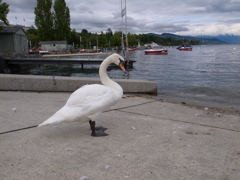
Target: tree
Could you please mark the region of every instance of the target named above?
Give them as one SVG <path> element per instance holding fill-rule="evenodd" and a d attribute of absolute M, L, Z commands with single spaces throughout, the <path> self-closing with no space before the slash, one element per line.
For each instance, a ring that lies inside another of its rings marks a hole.
<path fill-rule="evenodd" d="M 106 36 L 102 31 L 100 35 L 98 35 L 98 46 L 104 47 L 108 47 L 108 43 L 106 37 Z"/>
<path fill-rule="evenodd" d="M 122 32 L 115 32 L 113 36 L 111 38 L 111 45 L 114 46 L 121 46 L 121 44 Z"/>
<path fill-rule="evenodd" d="M 3 23 L 6 25 L 9 25 L 9 23 L 7 19 L 7 15 L 9 12 L 9 7 L 8 9 L 9 5 L 6 3 L 2 3 L 2 0 L 0 0 L 0 20 L 4 22 Z M 0 28 L 1 30 L 1 25 Z"/>
<path fill-rule="evenodd" d="M 53 30 L 53 14 L 51 11 L 52 4 L 52 0 L 37 0 L 37 5 L 34 12 L 36 16 L 35 19 L 35 24 L 38 29 L 38 34 L 39 40 L 44 41 L 48 41 L 53 40 L 54 37 L 52 36 L 54 35 Z"/>
<path fill-rule="evenodd" d="M 128 33 L 128 42 L 129 46 L 137 46 L 137 42 L 138 44 L 137 39 L 137 38 L 135 34 L 132 34 Z"/>
<path fill-rule="evenodd" d="M 88 30 L 84 29 L 82 29 L 81 33 L 84 34 L 88 34 Z"/>
<path fill-rule="evenodd" d="M 80 44 L 81 48 L 86 47 L 90 46 L 89 45 L 90 38 L 92 34 L 87 31 L 89 30 L 83 29 L 82 30 L 80 34 L 81 38 L 81 46 Z"/>
<path fill-rule="evenodd" d="M 140 42 L 144 44 L 149 43 L 150 43 L 149 36 L 150 35 L 144 34 L 140 34 L 139 37 Z"/>
<path fill-rule="evenodd" d="M 34 28 L 36 27 L 31 26 L 31 28 L 26 31 L 27 35 L 28 35 L 28 39 L 30 44 L 29 44 L 31 47 L 38 46 L 38 42 L 39 42 L 37 34 L 38 34 L 37 29 Z"/>
<path fill-rule="evenodd" d="M 80 39 L 80 35 L 77 33 L 75 29 L 72 29 L 71 32 L 71 36 L 69 40 L 70 42 L 75 44 L 75 47 L 78 47 Z"/>
<path fill-rule="evenodd" d="M 67 40 L 69 39 L 71 35 L 70 20 L 70 11 L 66 4 L 65 0 L 55 0 L 54 5 L 54 20 L 55 38 L 57 40 Z"/>
<path fill-rule="evenodd" d="M 106 38 L 109 44 L 110 47 L 110 42 L 111 38 L 113 35 L 111 28 L 108 28 L 106 34 Z"/>

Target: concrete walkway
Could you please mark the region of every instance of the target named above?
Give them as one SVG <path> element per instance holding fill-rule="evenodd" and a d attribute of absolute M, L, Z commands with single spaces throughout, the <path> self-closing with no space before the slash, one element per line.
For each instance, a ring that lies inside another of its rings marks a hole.
<path fill-rule="evenodd" d="M 227 115 L 220 112 L 201 109 L 184 105 L 170 103 L 158 100 L 151 96 L 142 97 L 126 95 L 120 102 L 97 118 L 96 123 L 107 128 L 108 137 L 91 137 L 88 123 L 82 124 L 78 123 L 64 124 L 38 128 L 20 129 L 37 125 L 42 122 L 64 105 L 71 93 L 47 93 L 25 92 L 11 92 L 1 91 L 0 96 L 0 143 L 0 172 L 2 180 L 22 180 L 31 179 L 40 180 L 44 179 L 59 180 L 69 179 L 74 180 L 122 180 L 126 179 L 133 180 L 178 180 L 182 179 L 189 180 L 204 180 L 208 179 L 225 180 L 237 180 L 240 176 L 240 117 L 236 115 Z M 18 131 L 6 133 L 8 130 L 18 130 Z"/>

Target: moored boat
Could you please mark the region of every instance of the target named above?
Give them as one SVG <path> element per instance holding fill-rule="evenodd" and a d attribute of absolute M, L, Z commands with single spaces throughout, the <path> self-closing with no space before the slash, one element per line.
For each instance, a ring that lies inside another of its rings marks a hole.
<path fill-rule="evenodd" d="M 151 45 L 150 47 L 152 48 L 150 49 L 145 50 L 145 54 L 167 54 L 168 52 L 168 50 L 163 48 L 164 47 L 162 47 L 158 45 Z"/>
<path fill-rule="evenodd" d="M 192 51 L 192 47 L 188 44 L 186 43 L 184 43 L 178 46 L 180 47 L 176 48 L 179 50 Z"/>
<path fill-rule="evenodd" d="M 139 49 L 135 48 L 128 48 L 128 51 L 137 51 Z"/>
<path fill-rule="evenodd" d="M 43 49 L 40 47 L 37 48 L 33 47 L 29 52 L 29 54 L 50 54 L 50 52 L 48 51 L 41 50 Z"/>

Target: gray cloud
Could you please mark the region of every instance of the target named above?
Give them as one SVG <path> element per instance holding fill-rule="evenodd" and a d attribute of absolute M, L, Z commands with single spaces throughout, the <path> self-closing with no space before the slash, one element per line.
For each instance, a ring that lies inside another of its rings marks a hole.
<path fill-rule="evenodd" d="M 231 12 L 238 11 L 239 13 L 240 9 L 240 2 L 233 2 L 229 0 L 220 0 L 216 2 L 215 1 L 211 1 L 208 6 L 207 5 L 206 11 L 213 12 L 218 12 L 222 13 Z"/>
<path fill-rule="evenodd" d="M 238 21 L 238 17 L 240 17 L 240 0 L 190 0 L 181 1 L 171 0 L 166 1 L 152 0 L 151 2 L 144 0 L 127 0 L 128 31 L 132 33 L 147 33 L 151 32 L 156 33 L 161 33 L 165 32 L 174 33 L 181 35 L 198 35 L 204 33 L 204 35 L 231 33 L 231 34 L 240 35 L 239 27 L 240 25 L 240 21 Z M 114 31 L 121 31 L 121 21 L 120 10 L 121 5 L 119 0 L 103 0 L 99 1 L 93 0 L 83 0 L 79 1 L 73 0 L 65 0 L 68 7 L 69 7 L 71 15 L 71 28 L 75 29 L 79 32 L 83 29 L 87 29 L 88 31 L 93 33 L 97 32 L 106 31 L 109 27 Z M 13 24 L 20 24 L 28 26 L 33 25 L 35 17 L 34 10 L 36 6 L 36 0 L 23 0 L 19 1 L 13 0 L 2 0 L 10 5 L 10 12 L 7 19 Z"/>

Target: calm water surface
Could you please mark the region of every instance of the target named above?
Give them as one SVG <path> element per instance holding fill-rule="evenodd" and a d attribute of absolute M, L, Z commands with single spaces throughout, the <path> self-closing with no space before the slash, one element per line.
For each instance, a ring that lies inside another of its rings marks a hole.
<path fill-rule="evenodd" d="M 209 45 L 205 46 L 194 46 L 192 51 L 181 51 L 167 47 L 169 53 L 166 55 L 145 55 L 143 51 L 128 52 L 130 59 L 135 60 L 134 68 L 129 70 L 129 73 L 125 74 L 116 67 L 110 67 L 108 73 L 111 78 L 128 79 L 140 79 L 154 81 L 158 82 L 158 95 L 167 98 L 177 99 L 187 101 L 194 101 L 205 102 L 240 108 L 240 45 Z M 46 65 L 31 70 L 28 72 L 21 72 L 24 74 L 58 75 L 67 76 L 90 77 L 98 77 L 98 65 L 84 65 L 84 72 L 82 73 L 79 65 L 68 65 L 54 66 Z"/>

